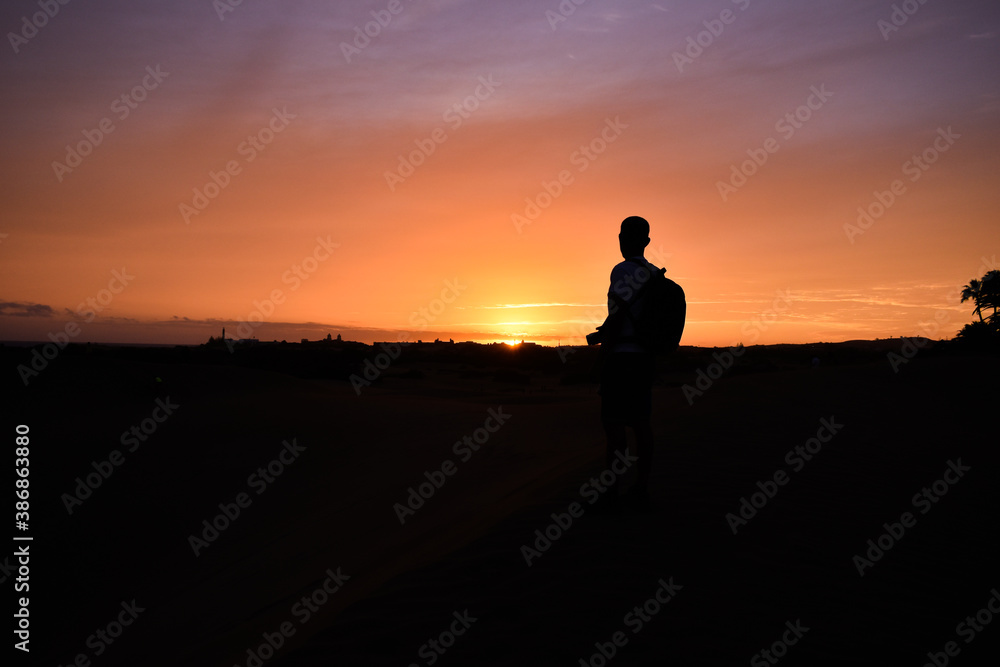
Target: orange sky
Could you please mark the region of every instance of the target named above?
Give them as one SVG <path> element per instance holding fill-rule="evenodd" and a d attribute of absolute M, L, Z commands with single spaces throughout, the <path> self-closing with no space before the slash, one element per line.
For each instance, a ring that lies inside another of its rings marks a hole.
<path fill-rule="evenodd" d="M 77 341 L 198 343 L 225 327 L 267 340 L 337 335 L 365 342 L 410 337 L 577 343 L 603 319 L 609 272 L 618 260 L 617 224 L 631 214 L 651 222 L 650 258 L 685 288 L 689 305 L 685 345 L 830 341 L 905 335 L 950 336 L 972 318 L 972 306 L 957 302 L 959 286 L 997 266 L 1000 146 L 997 7 L 983 2 L 927 3 L 895 30 L 886 29 L 893 5 L 849 0 L 817 6 L 791 2 L 588 2 L 558 21 L 558 2 L 404 1 L 364 49 L 343 49 L 390 2 L 246 2 L 220 18 L 209 2 L 151 8 L 113 1 L 67 4 L 29 39 L 9 38 L 2 58 L 4 150 L 0 171 L 0 340 L 43 340 L 73 320 L 81 325 Z M 898 196 L 863 234 L 844 229 L 896 182 Z M 0 27 L 17 34 L 37 6 L 18 0 L 0 11 Z M 768 158 L 741 186 L 722 195 L 719 184 L 751 156 Z M 227 185 L 194 216 L 195 194 L 228 166 Z M 421 145 L 435 149 L 402 181 L 385 177 Z M 563 176 L 557 196 L 527 225 L 526 199 L 536 199 Z M 101 142 L 69 172 L 66 145 L 87 144 L 84 131 Z M 923 171 L 909 161 L 925 152 L 936 161 Z M 102 293 L 123 268 L 129 284 Z"/>

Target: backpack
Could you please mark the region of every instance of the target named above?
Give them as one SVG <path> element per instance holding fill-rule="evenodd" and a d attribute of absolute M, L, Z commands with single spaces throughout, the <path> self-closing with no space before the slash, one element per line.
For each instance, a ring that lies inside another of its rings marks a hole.
<path fill-rule="evenodd" d="M 665 276 L 665 267 L 650 272 L 647 264 L 628 260 L 648 271 L 648 278 L 637 291 L 631 301 L 627 301 L 616 295 L 612 296 L 619 306 L 619 313 L 631 320 L 635 332 L 634 336 L 614 337 L 615 342 L 635 342 L 644 348 L 656 354 L 667 354 L 677 349 L 682 336 L 686 315 L 686 303 L 684 291 L 679 285 Z M 631 311 L 631 306 L 639 300 L 643 298 L 643 306 L 639 315 L 634 316 Z"/>

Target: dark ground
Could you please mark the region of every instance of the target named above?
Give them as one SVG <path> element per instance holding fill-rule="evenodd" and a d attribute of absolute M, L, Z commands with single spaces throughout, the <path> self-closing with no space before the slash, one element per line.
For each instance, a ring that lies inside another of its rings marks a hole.
<path fill-rule="evenodd" d="M 651 511 L 602 512 L 581 498 L 579 486 L 604 468 L 590 350 L 574 353 L 564 365 L 553 349 L 410 348 L 358 396 L 346 378 L 379 348 L 300 346 L 239 351 L 67 348 L 25 388 L 15 370 L 29 351 L 3 348 L 6 431 L 13 449 L 14 423 L 31 426 L 31 646 L 38 665 L 69 665 L 81 653 L 95 665 L 255 665 L 248 656 L 285 623 L 295 631 L 262 665 L 430 665 L 511 665 L 603 664 L 594 644 L 625 638 L 607 664 L 772 664 L 757 654 L 782 638 L 787 622 L 809 629 L 777 662 L 784 665 L 923 665 L 954 640 L 956 665 L 996 665 L 1000 619 L 972 635 L 956 626 L 983 609 L 1000 583 L 1000 496 L 995 448 L 1000 360 L 939 345 L 925 348 L 895 373 L 885 357 L 903 344 L 899 340 L 849 345 L 751 348 L 690 406 L 680 387 L 711 365 L 713 350 L 686 348 L 664 363 L 655 393 L 657 445 Z M 402 526 L 392 507 L 449 458 L 459 470 Z M 196 557 L 188 539 L 242 491 L 253 502 Z M 61 499 L 116 448 L 125 461 L 70 515 Z M 585 512 L 528 567 L 520 551 L 575 500 Z M 780 469 L 790 478 L 734 536 L 725 518 Z M 909 510 L 914 524 L 861 577 L 852 559 Z M 466 462 L 451 447 L 499 406 L 512 417 Z M 119 438 L 167 396 L 178 408 L 132 453 Z M 257 495 L 247 476 L 273 460 L 291 438 L 307 449 Z M 798 472 L 784 454 L 817 434 L 822 418 L 844 426 Z M 145 611 L 101 652 L 87 638 L 109 624 L 132 598 Z M 676 596 L 636 631 L 625 615 L 654 596 L 662 579 L 677 585 Z M 338 569 L 350 579 L 306 620 L 296 604 Z M 933 504 L 915 506 L 912 499 L 958 461 L 970 469 Z M 424 646 L 466 609 L 475 622 L 438 658 Z"/>

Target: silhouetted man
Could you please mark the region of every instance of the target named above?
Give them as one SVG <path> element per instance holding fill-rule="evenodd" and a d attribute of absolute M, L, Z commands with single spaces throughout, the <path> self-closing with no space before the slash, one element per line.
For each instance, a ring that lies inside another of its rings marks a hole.
<path fill-rule="evenodd" d="M 639 506 L 648 506 L 648 482 L 651 469 L 654 441 L 651 423 L 651 391 L 655 370 L 655 354 L 637 341 L 635 325 L 641 315 L 645 295 L 640 290 L 657 268 L 645 260 L 644 251 L 649 242 L 649 223 L 641 217 L 631 215 L 622 222 L 619 237 L 620 250 L 624 260 L 612 269 L 608 297 L 609 316 L 603 326 L 601 382 L 599 392 L 602 398 L 601 417 L 607 440 L 606 462 L 610 469 L 618 451 L 625 452 L 627 440 L 627 428 L 631 427 L 635 436 L 638 460 L 637 482 L 632 492 Z M 608 492 L 608 504 L 617 507 L 619 486 L 617 482 Z"/>

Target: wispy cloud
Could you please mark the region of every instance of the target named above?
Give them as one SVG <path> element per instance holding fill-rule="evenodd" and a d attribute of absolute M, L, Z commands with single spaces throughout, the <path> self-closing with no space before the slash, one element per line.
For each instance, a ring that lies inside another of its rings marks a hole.
<path fill-rule="evenodd" d="M 0 302 L 0 316 L 11 317 L 52 317 L 55 313 L 51 306 L 43 304 L 20 302 Z"/>
<path fill-rule="evenodd" d="M 470 310 L 496 310 L 515 309 L 538 308 L 563 307 L 572 308 L 583 308 L 606 307 L 607 303 L 590 304 L 584 303 L 543 302 L 545 303 L 502 304 L 492 305 L 460 306 L 456 306 L 457 309 Z"/>

